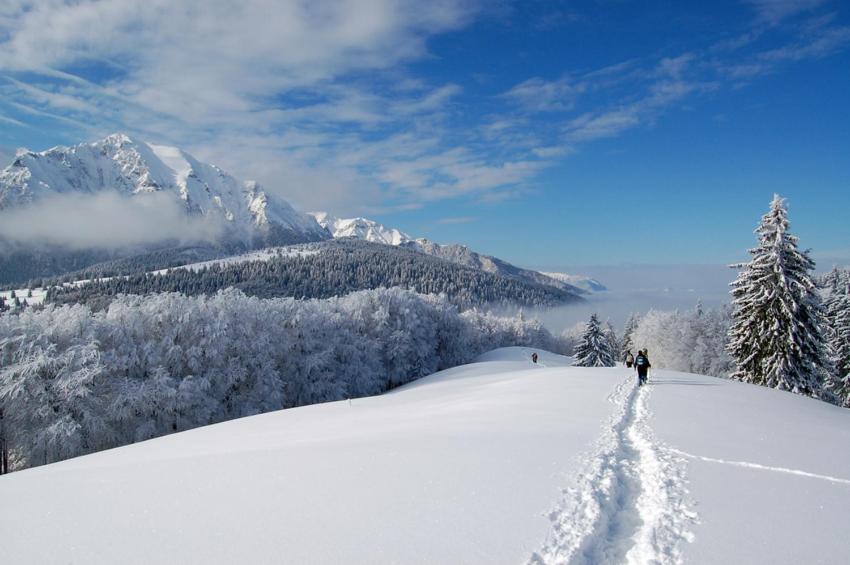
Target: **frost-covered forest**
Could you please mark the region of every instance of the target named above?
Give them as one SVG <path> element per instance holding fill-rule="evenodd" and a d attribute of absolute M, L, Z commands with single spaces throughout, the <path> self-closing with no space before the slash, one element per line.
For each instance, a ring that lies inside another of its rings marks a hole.
<path fill-rule="evenodd" d="M 249 295 L 261 297 L 329 298 L 360 290 L 398 286 L 426 294 L 446 294 L 453 303 L 464 308 L 488 304 L 554 305 L 580 300 L 577 295 L 561 289 L 467 267 L 411 250 L 359 241 L 343 240 L 304 245 L 303 250 L 317 252 L 283 255 L 268 260 L 229 264 L 215 264 L 198 270 L 174 269 L 164 274 L 143 274 L 100 281 L 73 287 L 53 287 L 46 300 L 61 303 L 87 303 L 99 308 L 118 294 L 145 294 L 163 292 L 179 292 L 189 295 L 211 294 L 225 288 L 237 288 Z"/>
<path fill-rule="evenodd" d="M 530 345 L 557 351 L 558 343 L 539 323 L 515 318 L 498 318 L 472 311 L 460 312 L 444 298 L 397 289 L 362 291 L 344 297 L 323 300 L 259 299 L 233 289 L 206 296 L 190 297 L 174 293 L 117 297 L 106 309 L 96 312 L 84 305 L 49 306 L 0 316 L 0 407 L 10 470 L 37 465 L 238 417 L 290 407 L 376 394 L 442 369 L 470 361 L 481 352 L 504 345 Z"/>
<path fill-rule="evenodd" d="M 721 377 L 728 377 L 733 367 L 733 362 L 726 350 L 727 335 L 731 322 L 731 311 L 727 308 L 705 310 L 698 306 L 694 310 L 685 312 L 652 310 L 636 320 L 636 325 L 627 336 L 628 343 L 626 347 L 634 353 L 639 349 L 648 349 L 650 358 L 654 367 Z"/>

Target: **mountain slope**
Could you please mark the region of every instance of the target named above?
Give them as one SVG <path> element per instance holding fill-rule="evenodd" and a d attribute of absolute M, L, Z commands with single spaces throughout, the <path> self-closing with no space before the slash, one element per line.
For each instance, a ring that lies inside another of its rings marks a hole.
<path fill-rule="evenodd" d="M 447 260 L 465 266 L 480 269 L 486 272 L 523 279 L 538 284 L 549 286 L 577 294 L 585 294 L 585 290 L 567 282 L 550 277 L 543 273 L 529 269 L 518 267 L 495 257 L 480 254 L 462 245 L 457 244 L 447 245 L 438 244 L 425 239 L 421 238 L 409 242 L 403 243 L 402 246 Z"/>
<path fill-rule="evenodd" d="M 103 304 L 119 293 L 146 294 L 157 292 L 179 292 L 191 295 L 211 294 L 228 287 L 235 287 L 250 295 L 264 297 L 326 298 L 345 295 L 353 291 L 396 286 L 427 294 L 445 294 L 456 306 L 507 305 L 546 306 L 564 304 L 583 300 L 578 294 L 520 278 L 485 272 L 404 248 L 351 239 L 340 239 L 322 242 L 270 249 L 173 268 L 168 272 L 155 272 L 133 276 L 119 276 L 106 281 L 49 289 L 48 301 Z"/>
<path fill-rule="evenodd" d="M 328 230 L 334 238 L 354 238 L 376 243 L 403 247 L 440 258 L 460 265 L 477 269 L 490 273 L 522 279 L 532 283 L 550 286 L 572 293 L 583 294 L 591 290 L 562 279 L 551 277 L 537 271 L 517 267 L 498 258 L 480 254 L 463 245 L 458 244 L 442 245 L 423 238 L 415 238 L 394 228 L 388 228 L 377 222 L 363 218 L 340 219 L 323 212 L 312 213 L 320 225 Z"/>
<path fill-rule="evenodd" d="M 560 563 L 582 554 L 583 562 L 792 563 L 841 563 L 846 557 L 844 516 L 850 500 L 850 455 L 840 447 L 850 443 L 850 411 L 787 393 L 696 375 L 659 371 L 645 389 L 635 389 L 632 374 L 622 369 L 572 368 L 568 359 L 543 352 L 538 366 L 529 363 L 530 350 L 511 348 L 483 356 L 481 362 L 440 372 L 378 397 L 324 404 L 255 416 L 0 477 L 0 528 L 9 562 L 141 563 L 145 562 L 478 563 Z"/>

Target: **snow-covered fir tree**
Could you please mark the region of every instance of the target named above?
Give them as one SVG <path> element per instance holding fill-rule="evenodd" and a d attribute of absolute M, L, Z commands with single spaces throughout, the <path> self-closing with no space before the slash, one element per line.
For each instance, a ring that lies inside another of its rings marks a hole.
<path fill-rule="evenodd" d="M 844 405 L 850 407 L 850 271 L 834 269 L 821 279 L 822 287 L 826 297 L 824 303 L 827 336 L 831 358 L 836 374 L 837 382 L 836 393 Z"/>
<path fill-rule="evenodd" d="M 639 317 L 635 313 L 631 313 L 625 324 L 620 354 L 623 359 L 629 351 L 635 354 L 635 346 L 632 339 L 632 336 L 640 321 Z"/>
<path fill-rule="evenodd" d="M 616 363 L 615 353 L 611 348 L 611 342 L 609 334 L 601 325 L 596 314 L 593 314 L 588 322 L 575 351 L 575 365 L 586 367 L 613 367 Z"/>
<path fill-rule="evenodd" d="M 832 400 L 830 366 L 821 326 L 822 322 L 821 301 L 810 272 L 815 266 L 808 253 L 797 249 L 798 238 L 788 233 L 789 223 L 784 199 L 775 194 L 768 213 L 764 215 L 756 231 L 759 241 L 757 246 L 749 251 L 752 261 L 735 266 L 741 270 L 732 285 L 733 319 L 728 347 L 737 367 L 730 377 L 746 382 Z"/>
<path fill-rule="evenodd" d="M 839 382 L 839 386 L 837 392 L 844 406 L 850 407 L 850 294 L 845 294 L 840 303 L 840 308 L 836 316 L 833 339 L 831 344 L 833 359 Z"/>
<path fill-rule="evenodd" d="M 620 360 L 617 357 L 622 347 L 619 337 L 617 335 L 612 323 L 608 320 L 605 325 L 604 330 L 609 342 L 609 348 L 614 358 L 615 363 Z"/>

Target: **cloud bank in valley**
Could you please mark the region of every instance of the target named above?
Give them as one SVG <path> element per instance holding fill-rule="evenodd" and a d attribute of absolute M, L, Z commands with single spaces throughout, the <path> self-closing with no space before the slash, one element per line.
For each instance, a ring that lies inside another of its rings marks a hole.
<path fill-rule="evenodd" d="M 171 195 L 161 193 L 139 194 L 129 198 L 108 192 L 93 194 L 62 194 L 40 200 L 38 205 L 0 212 L 0 240 L 4 240 L 7 250 L 45 246 L 55 246 L 71 250 L 90 249 L 116 249 L 167 242 L 193 243 L 215 241 L 222 235 L 224 228 L 222 222 L 199 216 L 187 216 L 183 205 Z"/>

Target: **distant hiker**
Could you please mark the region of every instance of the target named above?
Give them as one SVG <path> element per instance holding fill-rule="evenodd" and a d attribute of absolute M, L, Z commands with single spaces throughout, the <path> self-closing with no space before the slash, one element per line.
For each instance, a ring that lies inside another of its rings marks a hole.
<path fill-rule="evenodd" d="M 535 362 L 535 365 L 538 361 L 538 354 L 535 352 L 533 352 L 531 357 L 534 364 Z"/>
<path fill-rule="evenodd" d="M 648 371 L 651 366 L 645 350 L 639 350 L 637 357 L 635 359 L 635 367 L 637 371 L 639 380 L 639 386 L 646 384 Z"/>
<path fill-rule="evenodd" d="M 626 367 L 630 369 L 633 367 L 635 359 L 630 350 L 627 350 L 627 352 L 624 358 L 624 363 Z"/>

